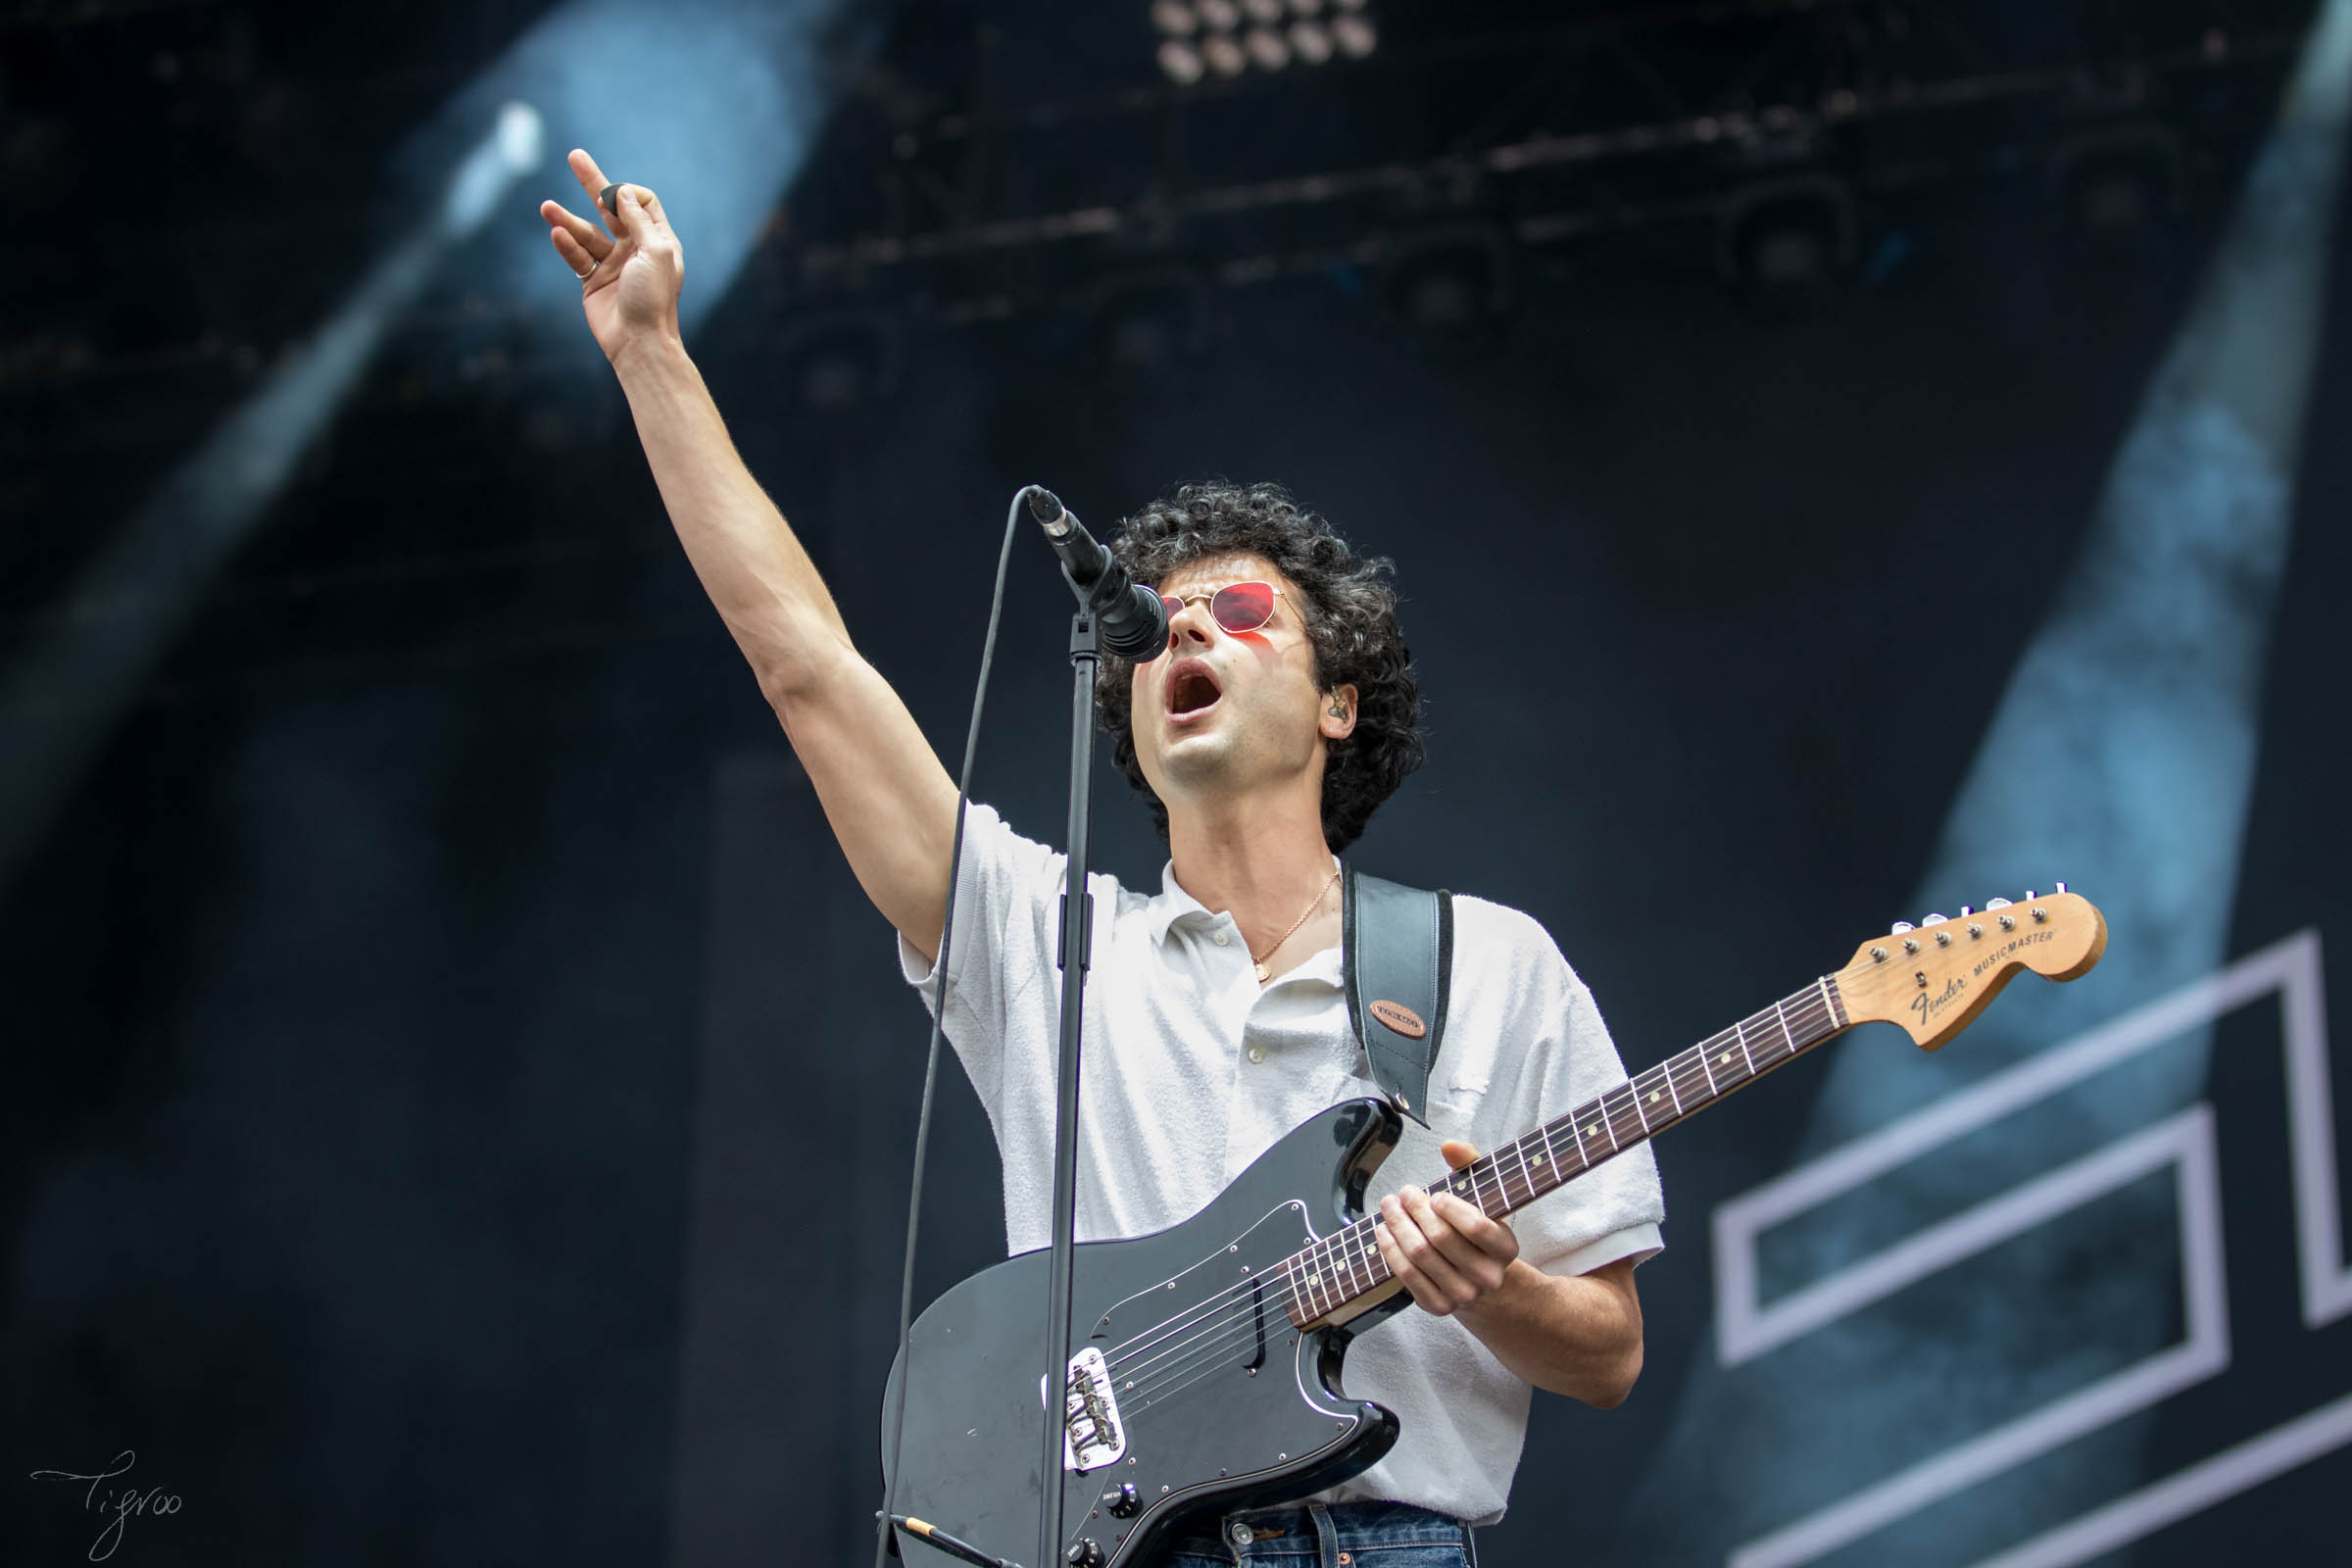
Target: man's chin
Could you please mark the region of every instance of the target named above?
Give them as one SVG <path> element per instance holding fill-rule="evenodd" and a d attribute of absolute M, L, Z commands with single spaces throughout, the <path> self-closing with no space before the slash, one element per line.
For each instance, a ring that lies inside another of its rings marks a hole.
<path fill-rule="evenodd" d="M 1205 727 L 1183 729 L 1157 737 L 1155 770 L 1170 787 L 1214 787 L 1231 768 L 1232 751 L 1229 738 Z"/>

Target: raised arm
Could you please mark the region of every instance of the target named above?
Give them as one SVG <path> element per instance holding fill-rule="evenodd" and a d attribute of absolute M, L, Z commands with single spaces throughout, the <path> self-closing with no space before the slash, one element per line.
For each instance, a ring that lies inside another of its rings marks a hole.
<path fill-rule="evenodd" d="M 586 152 L 573 150 L 569 166 L 611 232 L 550 201 L 542 205 L 554 249 L 582 280 L 583 314 L 623 387 L 661 496 L 697 575 L 747 659 L 796 751 L 863 890 L 913 947 L 935 956 L 943 921 L 956 789 L 899 697 L 855 649 L 834 602 L 803 546 L 737 455 L 709 391 L 685 350 L 676 318 L 683 252 L 653 192 L 624 185 L 610 216 L 596 205 L 606 177 Z"/>

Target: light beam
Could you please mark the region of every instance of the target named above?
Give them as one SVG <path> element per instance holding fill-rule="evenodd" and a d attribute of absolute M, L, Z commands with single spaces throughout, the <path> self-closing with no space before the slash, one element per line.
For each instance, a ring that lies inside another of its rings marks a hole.
<path fill-rule="evenodd" d="M 851 8 L 846 0 L 577 0 L 547 15 L 406 143 L 391 189 L 440 192 L 432 221 L 394 226 L 404 234 L 318 330 L 173 473 L 83 572 L 67 598 L 72 613 L 10 673 L 0 698 L 0 724 L 12 728 L 10 765 L 0 772 L 0 894 L 220 572 L 352 388 L 392 322 L 456 251 L 462 274 L 519 309 L 541 352 L 594 357 L 574 287 L 551 260 L 544 226 L 528 204 L 491 223 L 520 175 L 550 176 L 550 191 L 577 197 L 548 154 L 549 129 L 563 132 L 562 145 L 591 144 L 614 175 L 654 187 L 689 243 L 691 268 L 679 314 L 689 329 L 706 317 L 745 262 L 855 65 L 887 24 L 893 6 Z M 577 384 L 608 394 L 608 380 L 590 373 Z"/>
<path fill-rule="evenodd" d="M 895 9 L 892 5 L 852 6 L 843 0 L 573 0 L 536 23 L 416 137 L 406 157 L 410 168 L 431 168 L 458 137 L 453 126 L 478 122 L 487 106 L 508 98 L 526 99 L 545 112 L 557 150 L 585 145 L 609 174 L 655 189 L 687 246 L 688 270 L 680 306 L 681 322 L 691 331 L 722 297 L 754 249 L 785 190 L 802 170 L 822 125 Z M 594 357 L 594 346 L 580 327 L 577 292 L 552 265 L 544 227 L 535 219 L 488 227 L 459 264 L 464 275 L 527 312 L 539 351 Z M 548 193 L 593 220 L 568 173 L 550 160 Z"/>
<path fill-rule="evenodd" d="M 444 252 L 475 231 L 515 179 L 541 161 L 542 120 L 533 106 L 517 100 L 499 107 L 491 130 L 462 159 L 445 188 L 437 220 L 416 227 L 374 264 L 316 335 L 293 351 L 164 483 L 84 569 L 64 598 L 70 613 L 18 663 L 0 699 L 0 720 L 17 731 L 0 774 L 0 892 L 5 890 L 28 851 L 210 587 L 363 372 L 390 321 L 418 295 Z"/>
<path fill-rule="evenodd" d="M 2108 1017 L 2222 967 L 2255 766 L 2264 660 L 2287 548 L 2352 88 L 2352 0 L 2327 0 L 2192 305 L 2111 469 L 2095 520 L 2047 621 L 2024 653 L 1949 816 L 1913 917 L 2068 878 L 2108 911 L 2113 936 L 2101 970 L 2072 988 L 2015 988 L 1958 1047 L 1933 1057 L 1875 1038 L 1851 1042 L 1833 1060 L 1801 1154 L 1838 1150 Z M 1780 1348 L 1694 1367 L 1642 1517 L 1664 1522 L 1660 1558 L 1790 1566 L 1851 1545 L 1874 1561 L 1951 1560 L 2099 1506 L 2140 1481 L 2147 1399 L 2122 1404 L 2093 1431 L 2060 1431 L 2036 1415 L 2163 1359 L 2181 1300 L 2169 1188 L 2153 1181 L 2100 1197 L 2096 1254 L 2087 1215 L 2061 1216 L 1947 1270 L 1898 1302 L 1860 1307 Z M 1892 1249 L 2087 1152 L 2111 1148 L 2193 1103 L 2207 1081 L 2209 1022 L 2132 1066 L 2065 1089 L 1982 1133 L 1912 1159 L 1774 1240 L 1775 1297 Z M 2098 1329 L 2070 1343 L 2049 1328 L 2070 1303 L 2096 1298 Z M 1964 1494 L 1980 1502 L 1964 1525 L 1924 1510 Z M 2227 1338 L 2194 1375 L 2228 1366 Z M 1984 548 L 2012 545 L 1989 526 Z M 1701 1494 L 1707 1509 L 1667 1506 Z"/>

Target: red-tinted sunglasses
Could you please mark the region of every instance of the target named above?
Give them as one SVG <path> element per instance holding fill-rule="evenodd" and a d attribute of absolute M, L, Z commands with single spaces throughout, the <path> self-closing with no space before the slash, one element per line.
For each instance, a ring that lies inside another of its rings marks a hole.
<path fill-rule="evenodd" d="M 1227 585 L 1209 593 L 1193 593 L 1180 598 L 1163 594 L 1161 598 L 1171 620 L 1188 605 L 1197 600 L 1207 599 L 1211 617 L 1228 634 L 1242 634 L 1261 629 L 1271 618 L 1280 587 L 1263 581 L 1245 581 Z"/>

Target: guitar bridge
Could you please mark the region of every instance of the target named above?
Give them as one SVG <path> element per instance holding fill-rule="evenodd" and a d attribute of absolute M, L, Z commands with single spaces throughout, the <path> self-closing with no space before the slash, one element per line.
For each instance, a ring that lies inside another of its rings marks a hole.
<path fill-rule="evenodd" d="M 1100 1348 L 1088 1347 L 1070 1358 L 1065 1396 L 1065 1462 L 1069 1470 L 1078 1474 L 1107 1466 L 1125 1455 L 1127 1445 L 1107 1365 Z M 1046 1378 L 1040 1377 L 1041 1404 L 1046 1395 Z"/>

